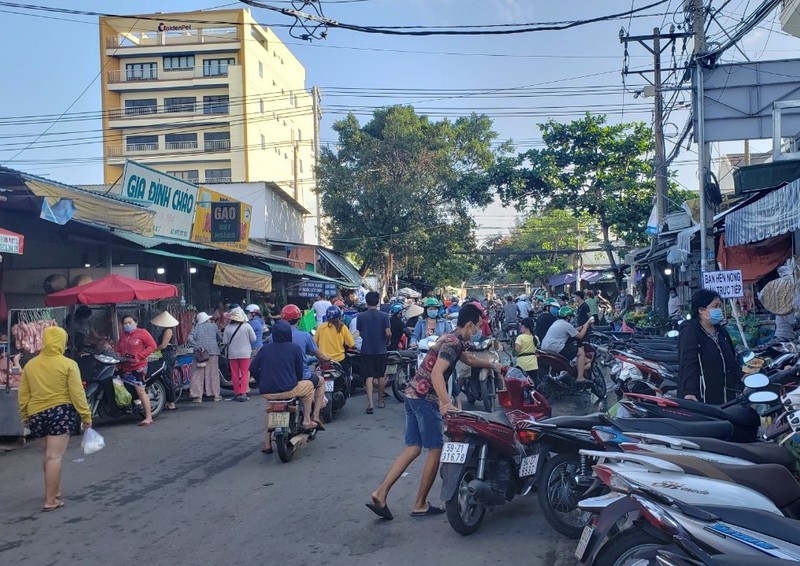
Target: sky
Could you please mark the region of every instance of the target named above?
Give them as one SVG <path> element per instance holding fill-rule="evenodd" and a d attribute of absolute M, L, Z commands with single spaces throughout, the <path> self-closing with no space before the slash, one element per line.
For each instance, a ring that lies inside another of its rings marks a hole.
<path fill-rule="evenodd" d="M 364 122 L 375 107 L 408 103 L 433 119 L 452 118 L 474 111 L 492 116 L 499 141 L 511 140 L 519 151 L 542 146 L 537 125 L 551 117 L 561 122 L 578 118 L 586 111 L 608 114 L 609 122 L 652 121 L 652 98 L 634 97 L 644 84 L 637 76 L 622 77 L 623 48 L 619 40 L 620 27 L 634 35 L 650 34 L 655 26 L 667 32 L 672 22 L 681 20 L 680 0 L 672 0 L 634 17 L 602 22 L 568 30 L 497 36 L 394 37 L 330 28 L 327 39 L 308 43 L 291 37 L 287 26 L 293 19 L 262 9 L 252 9 L 256 20 L 277 32 L 306 67 L 307 85 L 321 88 L 323 116 L 321 143 L 336 144 L 331 124 L 351 110 Z M 99 61 L 97 17 L 48 13 L 0 6 L 0 73 L 8 78 L 0 89 L 0 164 L 71 184 L 102 183 L 102 140 L 100 119 L 56 120 L 63 112 L 70 116 L 100 111 Z M 598 17 L 652 4 L 654 0 L 358 0 L 320 0 L 325 16 L 343 22 L 368 26 L 452 26 L 566 21 Z M 121 14 L 182 11 L 241 6 L 245 4 L 220 0 L 74 0 L 68 4 L 71 9 Z M 742 41 L 741 48 L 752 60 L 781 59 L 795 57 L 800 39 L 782 33 L 777 11 Z M 723 8 L 709 30 L 710 39 L 724 37 L 720 25 L 730 31 L 758 2 L 747 0 L 711 0 L 713 8 Z M 476 213 L 479 240 L 509 230 L 518 213 L 495 204 Z M 696 152 L 684 149 L 674 164 L 679 184 L 696 189 Z M 667 147 L 688 116 L 682 105 L 691 101 L 688 92 L 677 92 L 666 125 Z M 629 68 L 648 68 L 653 60 L 640 46 L 629 47 Z M 742 151 L 742 144 L 725 144 L 713 148 L 713 158 L 730 151 Z M 744 60 L 742 54 L 732 49 L 723 58 L 723 62 Z M 38 5 L 63 7 L 67 4 L 48 0 L 29 0 Z M 23 126 L 17 123 L 20 115 L 42 117 Z M 342 95 L 341 88 L 365 89 L 359 95 Z M 288 0 L 264 0 L 275 6 L 290 7 Z M 754 142 L 753 151 L 769 149 L 769 142 Z M 77 130 L 85 141 L 70 143 Z"/>

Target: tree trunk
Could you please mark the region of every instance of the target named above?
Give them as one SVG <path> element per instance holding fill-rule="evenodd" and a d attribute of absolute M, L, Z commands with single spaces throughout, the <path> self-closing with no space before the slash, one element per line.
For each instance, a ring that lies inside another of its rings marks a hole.
<path fill-rule="evenodd" d="M 610 266 L 614 275 L 617 294 L 621 293 L 623 278 L 623 272 L 622 267 L 617 264 L 612 248 L 610 240 L 610 228 L 606 223 L 601 220 L 601 224 L 603 239 L 603 246 L 606 251 Z"/>

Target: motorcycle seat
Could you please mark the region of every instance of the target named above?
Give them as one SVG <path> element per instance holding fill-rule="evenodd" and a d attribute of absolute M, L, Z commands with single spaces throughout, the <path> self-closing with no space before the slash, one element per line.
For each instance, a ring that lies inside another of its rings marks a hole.
<path fill-rule="evenodd" d="M 543 423 L 556 425 L 561 428 L 570 428 L 588 430 L 595 426 L 601 426 L 605 424 L 602 413 L 596 413 L 588 415 L 580 416 L 566 415 L 553 417 L 542 420 Z"/>
<path fill-rule="evenodd" d="M 418 355 L 418 351 L 406 350 L 399 350 L 395 352 L 402 358 L 405 358 L 411 360 L 416 360 Z"/>
<path fill-rule="evenodd" d="M 759 415 L 752 408 L 739 405 L 734 405 L 724 408 L 720 406 L 707 404 L 697 401 L 678 398 L 673 399 L 680 407 L 702 415 L 708 416 L 720 420 L 726 420 L 737 426 L 750 427 L 758 427 L 760 423 Z"/>
<path fill-rule="evenodd" d="M 615 426 L 624 432 L 641 432 L 671 436 L 697 436 L 711 438 L 726 439 L 731 437 L 734 431 L 733 426 L 730 422 L 722 420 L 704 421 L 681 421 L 673 419 L 661 418 L 614 418 L 608 417 L 609 424 Z"/>
<path fill-rule="evenodd" d="M 711 438 L 683 437 L 683 439 L 693 442 L 699 446 L 701 450 L 744 459 L 757 464 L 777 464 L 793 471 L 796 467 L 796 461 L 793 455 L 786 449 L 776 444 L 763 442 L 743 443 L 735 443 Z"/>
<path fill-rule="evenodd" d="M 508 417 L 505 411 L 497 411 L 492 413 L 481 413 L 480 416 L 487 421 L 504 426 L 511 428 L 514 428 Z"/>
<path fill-rule="evenodd" d="M 546 350 L 539 349 L 537 352 L 537 359 L 540 360 L 539 363 L 545 363 L 549 365 L 548 362 L 549 362 L 548 358 L 555 360 L 561 361 L 564 365 L 568 366 L 571 364 L 571 360 L 568 359 L 557 352 Z"/>
<path fill-rule="evenodd" d="M 646 360 L 654 362 L 671 363 L 678 363 L 678 356 L 677 352 L 669 352 L 651 349 L 635 348 L 631 348 L 631 352 L 641 357 Z"/>
<path fill-rule="evenodd" d="M 784 541 L 800 545 L 800 523 L 795 520 L 762 510 L 730 506 L 704 505 L 698 507 L 717 516 L 722 521 L 754 531 L 772 536 Z M 766 564 L 765 558 L 758 557 L 757 564 Z M 749 557 L 749 564 L 754 564 L 753 557 Z M 718 561 L 717 555 L 713 560 Z"/>

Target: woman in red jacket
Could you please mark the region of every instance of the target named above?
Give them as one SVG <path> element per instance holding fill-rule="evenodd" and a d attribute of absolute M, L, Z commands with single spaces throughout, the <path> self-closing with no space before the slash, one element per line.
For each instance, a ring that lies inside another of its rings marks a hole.
<path fill-rule="evenodd" d="M 145 389 L 147 366 L 147 359 L 155 350 L 157 346 L 152 336 L 145 330 L 137 327 L 138 322 L 136 317 L 132 315 L 127 315 L 122 318 L 123 333 L 116 346 L 116 352 L 123 356 L 125 360 L 120 365 L 123 380 L 134 387 L 144 409 L 145 417 L 138 426 L 148 426 L 153 423 L 149 397 Z"/>

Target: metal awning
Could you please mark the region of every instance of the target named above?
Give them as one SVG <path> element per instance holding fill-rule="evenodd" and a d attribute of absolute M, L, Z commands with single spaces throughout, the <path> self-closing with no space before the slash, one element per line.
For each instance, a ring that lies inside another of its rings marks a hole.
<path fill-rule="evenodd" d="M 158 236 L 143 236 L 122 230 L 114 230 L 111 234 L 147 249 L 153 248 L 160 245 L 165 244 L 177 245 L 192 248 L 213 250 L 216 249 L 205 245 L 183 240 L 175 240 Z"/>
<path fill-rule="evenodd" d="M 786 185 L 772 191 L 755 201 L 728 214 L 725 220 L 725 238 L 727 246 L 735 246 L 759 241 L 791 232 L 800 230 L 800 180 L 796 180 Z"/>
<path fill-rule="evenodd" d="M 204 265 L 208 265 L 214 262 L 205 258 L 182 254 L 174 253 L 162 250 L 154 249 L 145 249 L 144 252 L 150 254 L 157 255 L 170 258 L 183 260 Z"/>
<path fill-rule="evenodd" d="M 361 285 L 362 281 L 361 275 L 356 268 L 343 257 L 332 251 L 321 247 L 317 247 L 317 252 L 341 274 L 345 281 L 341 281 L 337 280 L 337 285 L 348 288 L 355 288 Z"/>
<path fill-rule="evenodd" d="M 222 286 L 268 293 L 272 291 L 272 276 L 270 272 L 254 268 L 221 263 L 216 262 L 213 284 Z"/>

